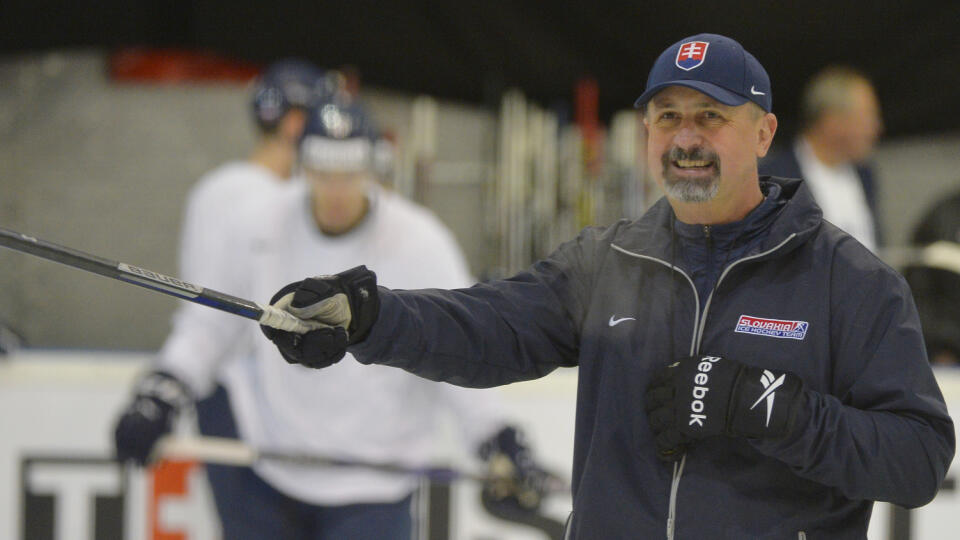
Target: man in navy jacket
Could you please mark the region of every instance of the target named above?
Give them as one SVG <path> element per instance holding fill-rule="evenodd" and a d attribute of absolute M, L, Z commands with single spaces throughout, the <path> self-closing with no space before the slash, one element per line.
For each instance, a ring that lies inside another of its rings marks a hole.
<path fill-rule="evenodd" d="M 331 326 L 302 335 L 266 330 L 288 361 L 319 368 L 337 361 L 348 347 L 359 361 L 399 367 L 428 378 L 482 388 L 544 376 L 558 367 L 579 366 L 571 539 L 696 538 L 864 538 L 875 499 L 912 507 L 928 503 L 936 493 L 955 451 L 954 428 L 926 358 L 916 310 L 904 280 L 843 231 L 825 221 L 802 181 L 758 176 L 757 159 L 766 153 L 776 130 L 769 78 L 759 62 L 736 42 L 720 35 L 702 34 L 676 42 L 657 59 L 639 101 L 648 131 L 648 163 L 667 195 L 639 219 L 586 230 L 545 259 L 512 278 L 459 290 L 394 291 L 376 287 L 373 274 L 362 267 L 334 276 L 311 278 L 285 287 L 273 300 L 299 317 L 318 320 Z"/>

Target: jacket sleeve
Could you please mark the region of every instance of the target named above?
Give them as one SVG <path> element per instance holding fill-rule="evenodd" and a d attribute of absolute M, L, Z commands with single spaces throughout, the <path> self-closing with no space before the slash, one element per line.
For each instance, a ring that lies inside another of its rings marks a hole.
<path fill-rule="evenodd" d="M 542 377 L 558 367 L 576 365 L 581 326 L 589 298 L 591 253 L 595 250 L 597 229 L 587 229 L 575 240 L 563 245 L 549 257 L 534 264 L 531 268 L 508 279 L 479 284 L 467 289 L 445 290 L 431 289 L 410 291 L 381 289 L 381 308 L 379 318 L 365 341 L 349 349 L 361 363 L 376 363 L 401 368 L 428 379 L 469 387 L 489 387 Z"/>
<path fill-rule="evenodd" d="M 422 226 L 414 232 L 407 247 L 409 255 L 422 262 L 416 275 L 407 276 L 411 287 L 432 287 L 448 289 L 469 287 L 478 281 L 471 275 L 467 261 L 452 232 L 434 215 L 430 214 Z M 463 443 L 464 455 L 476 456 L 481 445 L 505 427 L 510 425 L 500 392 L 495 389 L 474 389 L 422 381 L 444 406 L 438 409 L 450 414 L 456 427 L 456 431 Z"/>
<path fill-rule="evenodd" d="M 805 390 L 795 429 L 785 440 L 753 443 L 760 451 L 786 463 L 797 475 L 838 489 L 850 499 L 887 501 L 906 507 L 922 506 L 934 498 L 955 452 L 955 432 L 940 390 L 926 357 L 918 315 L 908 287 L 902 278 L 886 267 L 867 273 L 833 279 L 831 299 L 832 387 L 828 393 Z"/>

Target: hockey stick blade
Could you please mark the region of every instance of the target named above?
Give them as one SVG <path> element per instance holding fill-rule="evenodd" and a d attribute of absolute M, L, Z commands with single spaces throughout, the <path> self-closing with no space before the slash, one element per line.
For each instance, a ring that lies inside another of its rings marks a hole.
<path fill-rule="evenodd" d="M 319 323 L 299 319 L 291 314 L 268 305 L 264 305 L 199 286 L 143 268 L 103 258 L 49 242 L 8 229 L 0 228 L 0 246 L 25 253 L 138 286 L 257 321 L 261 324 L 277 329 L 299 333 L 303 333 L 321 327 Z"/>

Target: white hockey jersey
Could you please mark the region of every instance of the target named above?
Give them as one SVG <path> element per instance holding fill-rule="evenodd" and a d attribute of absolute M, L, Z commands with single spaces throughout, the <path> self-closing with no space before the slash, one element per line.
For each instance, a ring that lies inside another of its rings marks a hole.
<path fill-rule="evenodd" d="M 200 306 L 185 303 L 174 318 L 174 328 L 160 354 L 159 366 L 180 376 L 201 396 L 210 392 L 218 376 L 228 389 L 242 438 L 257 447 L 370 461 L 426 465 L 434 455 L 436 424 L 445 410 L 453 412 L 471 450 L 505 423 L 492 391 L 470 390 L 427 381 L 391 367 L 360 365 L 349 355 L 336 365 L 320 371 L 287 364 L 254 323 Z M 300 180 L 289 185 L 254 191 L 255 196 L 237 200 L 219 216 L 191 219 L 191 212 L 209 213 L 210 205 L 191 200 L 184 229 L 205 220 L 211 231 L 197 232 L 199 239 L 221 227 L 220 241 L 184 241 L 184 279 L 263 303 L 282 286 L 311 275 L 333 274 L 363 263 L 377 273 L 378 283 L 392 288 L 461 287 L 472 283 L 464 258 L 450 232 L 428 211 L 376 186 L 370 191 L 371 209 L 364 221 L 351 232 L 335 238 L 320 233 L 312 216 L 308 185 Z M 254 469 L 278 490 L 303 501 L 328 505 L 398 500 L 415 489 L 415 479 L 354 468 L 329 469 L 265 462 Z"/>

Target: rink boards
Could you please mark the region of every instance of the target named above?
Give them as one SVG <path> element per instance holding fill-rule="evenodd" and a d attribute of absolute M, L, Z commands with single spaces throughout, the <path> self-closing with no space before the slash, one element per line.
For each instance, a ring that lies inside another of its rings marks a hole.
<path fill-rule="evenodd" d="M 166 464 L 159 473 L 125 472 L 111 461 L 113 420 L 128 398 L 131 381 L 149 359 L 149 354 L 62 351 L 24 352 L 0 360 L 0 492 L 0 539 L 54 538 L 61 539 L 197 540 L 218 537 L 218 527 L 202 467 L 190 462 Z M 527 432 L 540 459 L 549 467 L 567 474 L 571 463 L 576 383 L 576 370 L 560 370 L 541 380 L 507 386 L 500 391 L 512 417 L 518 419 Z M 423 498 L 418 506 L 425 526 L 422 538 L 468 540 L 494 538 L 521 540 L 547 538 L 539 531 L 503 522 L 487 514 L 479 502 L 477 485 L 459 481 L 448 490 L 434 489 L 433 505 Z M 870 540 L 936 539 L 953 537 L 955 517 L 960 508 L 956 466 L 949 473 L 944 488 L 932 504 L 910 513 L 884 504 L 876 505 L 869 535 Z M 960 370 L 943 370 L 936 372 L 951 411 L 960 411 Z M 470 464 L 451 442 L 441 438 L 438 458 L 466 466 Z M 571 505 L 568 496 L 551 499 L 545 513 L 559 520 L 563 518 Z"/>

